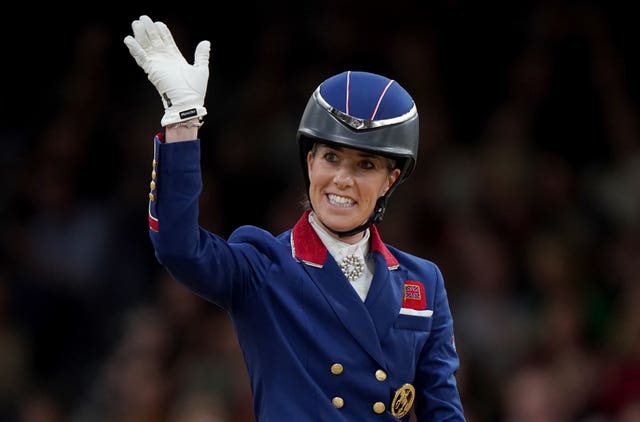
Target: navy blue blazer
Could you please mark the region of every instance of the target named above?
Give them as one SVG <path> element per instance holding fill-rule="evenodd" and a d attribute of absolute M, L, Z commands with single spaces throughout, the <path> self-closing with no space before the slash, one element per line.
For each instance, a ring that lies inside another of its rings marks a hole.
<path fill-rule="evenodd" d="M 465 421 L 455 377 L 459 362 L 455 347 L 452 317 L 441 272 L 434 263 L 408 254 L 383 243 L 375 226 L 371 226 L 371 249 L 375 263 L 374 275 L 366 301 L 362 301 L 308 222 L 308 211 L 304 213 L 294 227 L 276 236 L 254 226 L 242 226 L 225 239 L 198 226 L 198 202 L 202 187 L 199 140 L 164 144 L 160 135 L 155 138 L 153 169 L 149 206 L 149 231 L 158 261 L 180 282 L 202 297 L 225 309 L 233 321 L 249 373 L 256 417 L 259 422 L 308 421 L 408 421 L 413 406 L 418 421 Z"/>

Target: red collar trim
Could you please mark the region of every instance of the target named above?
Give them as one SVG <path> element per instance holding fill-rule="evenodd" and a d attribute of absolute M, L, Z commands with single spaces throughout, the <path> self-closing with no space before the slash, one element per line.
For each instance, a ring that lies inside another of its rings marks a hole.
<path fill-rule="evenodd" d="M 308 221 L 310 210 L 308 209 L 303 214 L 293 228 L 291 236 L 292 252 L 293 256 L 313 266 L 323 267 L 328 251 L 315 231 Z M 397 259 L 393 256 L 381 239 L 375 224 L 370 227 L 371 246 L 372 250 L 380 253 L 385 259 L 389 269 L 396 269 L 399 265 Z"/>

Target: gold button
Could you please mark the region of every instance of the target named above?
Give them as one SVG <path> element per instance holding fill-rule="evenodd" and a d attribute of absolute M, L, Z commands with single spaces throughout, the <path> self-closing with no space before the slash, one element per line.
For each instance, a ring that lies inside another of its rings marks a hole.
<path fill-rule="evenodd" d="M 373 409 L 376 414 L 381 414 L 385 411 L 385 407 L 384 403 L 380 402 L 376 402 L 373 406 Z"/>
<path fill-rule="evenodd" d="M 149 200 L 153 202 L 155 199 L 155 197 L 153 193 L 149 193 Z"/>
<path fill-rule="evenodd" d="M 339 363 L 334 363 L 331 367 L 331 373 L 335 375 L 338 375 L 342 373 L 343 371 L 343 365 L 342 365 Z"/>
<path fill-rule="evenodd" d="M 157 176 L 157 173 L 154 169 L 151 174 L 152 179 L 154 179 L 155 180 Z"/>
<path fill-rule="evenodd" d="M 378 381 L 382 381 L 381 382 L 386 380 L 387 376 L 386 372 L 380 369 L 375 372 L 375 376 Z"/>
<path fill-rule="evenodd" d="M 150 184 L 150 189 L 153 190 L 156 188 L 156 183 L 153 181 L 151 181 Z"/>
<path fill-rule="evenodd" d="M 155 169 L 157 166 L 157 161 L 154 159 L 152 162 L 152 167 Z"/>
<path fill-rule="evenodd" d="M 333 404 L 335 408 L 342 408 L 344 405 L 344 400 L 340 397 L 334 397 L 332 400 L 332 404 Z"/>

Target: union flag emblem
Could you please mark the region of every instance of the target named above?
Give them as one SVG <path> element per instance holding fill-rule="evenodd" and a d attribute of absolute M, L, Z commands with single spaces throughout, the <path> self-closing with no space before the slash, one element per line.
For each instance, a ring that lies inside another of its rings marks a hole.
<path fill-rule="evenodd" d="M 419 281 L 410 280 L 406 280 L 404 284 L 403 295 L 402 307 L 405 308 L 417 310 L 425 310 L 427 306 L 425 293 L 424 289 L 424 285 Z"/>

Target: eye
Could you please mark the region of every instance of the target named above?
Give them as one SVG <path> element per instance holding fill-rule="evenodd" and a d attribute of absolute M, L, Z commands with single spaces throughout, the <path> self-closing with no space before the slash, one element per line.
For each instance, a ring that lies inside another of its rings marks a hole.
<path fill-rule="evenodd" d="M 338 157 L 337 156 L 334 152 L 328 151 L 323 154 L 323 156 L 322 156 L 325 161 L 334 163 L 338 161 Z"/>
<path fill-rule="evenodd" d="M 371 161 L 367 160 L 363 160 L 359 162 L 359 167 L 366 170 L 375 169 L 376 167 L 375 163 L 374 163 Z"/>

